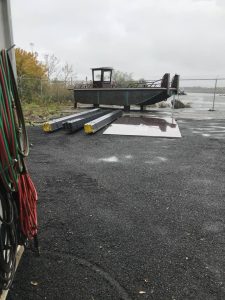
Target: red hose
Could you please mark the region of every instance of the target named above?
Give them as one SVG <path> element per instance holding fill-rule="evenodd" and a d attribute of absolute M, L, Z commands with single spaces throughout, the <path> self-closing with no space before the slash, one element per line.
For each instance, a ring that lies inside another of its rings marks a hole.
<path fill-rule="evenodd" d="M 19 176 L 18 183 L 19 204 L 20 214 L 20 224 L 22 233 L 29 239 L 32 239 L 37 233 L 37 199 L 38 199 L 36 190 L 34 185 L 28 173 L 24 173 Z"/>
<path fill-rule="evenodd" d="M 28 153 L 28 145 L 24 119 L 23 116 L 21 105 L 13 72 L 9 57 L 4 49 L 0 53 L 0 119 L 1 123 L 0 132 L 0 182 L 4 187 L 7 192 L 15 192 L 17 195 L 19 210 L 19 215 L 21 231 L 26 238 L 31 239 L 37 235 L 37 193 L 34 185 L 28 173 L 24 162 L 24 158 Z M 23 148 L 20 147 L 24 143 Z M 23 141 L 21 144 L 21 137 Z"/>

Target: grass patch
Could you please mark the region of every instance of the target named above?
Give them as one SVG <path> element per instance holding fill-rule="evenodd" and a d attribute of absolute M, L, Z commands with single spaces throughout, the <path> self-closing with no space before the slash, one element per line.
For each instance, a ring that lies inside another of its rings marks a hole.
<path fill-rule="evenodd" d="M 71 101 L 67 101 L 59 103 L 60 102 L 43 102 L 41 101 L 37 103 L 35 102 L 30 103 L 24 102 L 23 101 L 22 106 L 26 124 L 33 124 L 38 123 L 36 124 L 42 123 L 50 119 L 51 119 L 69 114 L 74 111 L 73 106 L 73 102 Z"/>

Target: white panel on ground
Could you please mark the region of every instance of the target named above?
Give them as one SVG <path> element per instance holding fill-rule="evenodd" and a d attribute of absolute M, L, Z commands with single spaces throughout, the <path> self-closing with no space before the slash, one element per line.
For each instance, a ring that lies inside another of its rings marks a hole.
<path fill-rule="evenodd" d="M 169 117 L 161 118 L 156 117 L 138 116 L 139 117 L 131 116 L 124 116 L 112 124 L 105 130 L 103 134 L 121 135 L 140 136 L 160 137 L 175 138 L 181 138 L 181 134 L 177 122 L 173 119 Z"/>

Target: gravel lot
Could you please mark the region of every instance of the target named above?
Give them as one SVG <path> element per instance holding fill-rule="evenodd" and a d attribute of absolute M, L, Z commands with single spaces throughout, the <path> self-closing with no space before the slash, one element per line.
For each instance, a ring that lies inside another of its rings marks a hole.
<path fill-rule="evenodd" d="M 8 299 L 34 300 L 43 299 L 82 299 L 86 300 L 129 299 L 177 299 L 225 299 L 225 175 L 225 121 L 221 119 L 201 120 L 179 117 L 178 122 L 182 135 L 182 139 L 175 139 L 103 135 L 101 131 L 92 136 L 87 136 L 81 131 L 71 135 L 60 131 L 53 134 L 45 134 L 37 127 L 29 128 L 30 141 L 33 145 L 29 159 L 30 172 L 39 192 L 39 236 L 42 254 L 37 258 L 29 249 L 24 254 L 20 264 Z M 38 285 L 31 285 L 32 280 Z"/>

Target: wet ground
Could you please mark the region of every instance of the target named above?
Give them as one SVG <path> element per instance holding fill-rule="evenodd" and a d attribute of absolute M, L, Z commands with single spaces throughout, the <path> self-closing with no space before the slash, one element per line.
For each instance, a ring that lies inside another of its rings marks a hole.
<path fill-rule="evenodd" d="M 194 114 L 184 110 L 176 113 L 177 120 L 182 135 L 181 139 L 102 135 L 101 131 L 92 136 L 87 136 L 81 131 L 71 135 L 60 132 L 45 135 L 38 127 L 29 128 L 30 141 L 32 145 L 29 161 L 30 172 L 39 192 L 39 236 L 42 254 L 39 258 L 27 249 L 20 264 L 8 299 L 80 299 L 100 300 L 113 299 L 160 299 L 164 300 L 193 299 L 225 299 L 225 185 L 224 181 L 225 161 L 225 121 L 221 112 L 196 111 Z M 167 115 L 171 112 L 161 111 L 153 111 L 155 115 Z"/>

